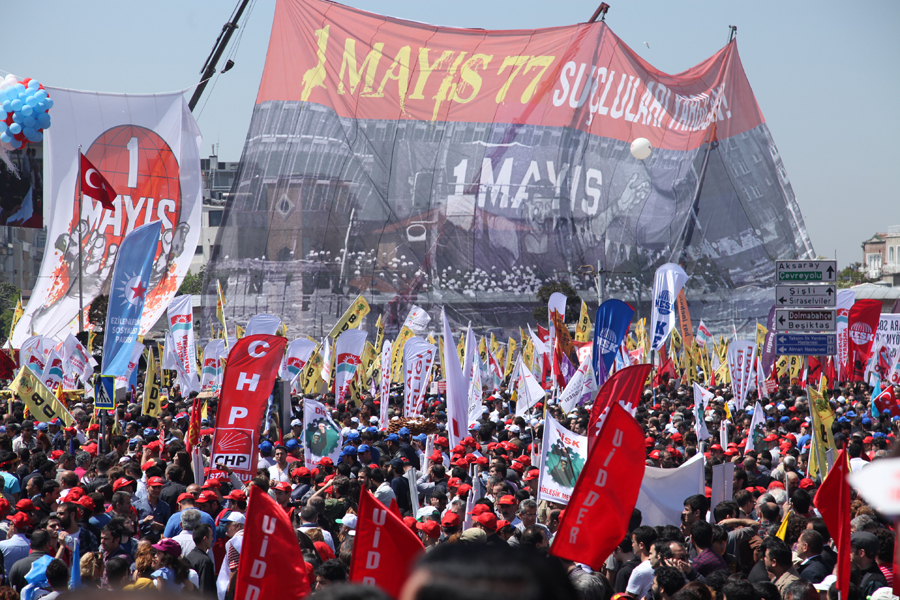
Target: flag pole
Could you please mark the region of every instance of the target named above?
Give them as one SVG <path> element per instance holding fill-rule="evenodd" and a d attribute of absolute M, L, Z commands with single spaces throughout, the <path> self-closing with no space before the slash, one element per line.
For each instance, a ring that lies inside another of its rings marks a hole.
<path fill-rule="evenodd" d="M 83 281 L 83 229 L 81 225 L 81 221 L 83 213 L 83 191 L 81 187 L 82 173 L 81 165 L 82 147 L 80 144 L 78 148 L 79 153 L 78 160 L 78 178 L 77 182 L 78 196 L 78 213 L 76 223 L 78 230 L 79 258 L 78 256 L 79 266 L 78 275 L 79 297 L 79 333 L 84 331 Z"/>

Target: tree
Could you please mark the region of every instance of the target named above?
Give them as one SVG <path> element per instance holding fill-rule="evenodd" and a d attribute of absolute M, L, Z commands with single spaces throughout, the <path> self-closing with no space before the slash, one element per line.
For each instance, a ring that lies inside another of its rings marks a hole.
<path fill-rule="evenodd" d="M 577 323 L 580 315 L 581 305 L 581 299 L 576 290 L 567 282 L 550 281 L 540 287 L 536 295 L 540 305 L 533 310 L 533 315 L 538 323 L 545 324 L 549 322 L 549 315 L 547 305 L 550 298 L 553 293 L 558 292 L 564 294 L 567 298 L 565 320 L 566 323 Z"/>
<path fill-rule="evenodd" d="M 869 283 L 878 280 L 867 278 L 866 271 L 861 262 L 854 262 L 838 272 L 837 283 L 837 288 L 847 288 L 864 283 Z"/>
<path fill-rule="evenodd" d="M 88 321 L 93 327 L 93 331 L 97 333 L 94 339 L 92 347 L 95 354 L 102 348 L 105 337 L 105 328 L 107 315 L 109 295 L 99 295 L 90 304 L 88 312 Z M 85 331 L 76 336 L 82 344 L 87 348 L 88 344 L 89 332 Z"/>
<path fill-rule="evenodd" d="M 188 272 L 178 290 L 177 295 L 183 295 L 187 294 L 194 295 L 201 294 L 205 275 L 206 265 L 203 265 L 196 274 Z"/>

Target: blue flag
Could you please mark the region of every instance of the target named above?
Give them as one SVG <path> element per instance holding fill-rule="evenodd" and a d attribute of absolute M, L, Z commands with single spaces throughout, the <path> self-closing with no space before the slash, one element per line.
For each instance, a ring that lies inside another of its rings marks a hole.
<path fill-rule="evenodd" d="M 872 400 L 869 404 L 870 408 L 871 416 L 877 419 L 880 418 L 880 412 L 874 399 L 878 397 L 882 392 L 880 378 L 881 377 L 877 378 L 872 392 L 870 396 Z"/>
<path fill-rule="evenodd" d="M 616 359 L 616 354 L 627 332 L 634 314 L 634 309 L 624 302 L 616 299 L 611 299 L 602 303 L 596 311 L 592 358 L 594 373 L 599 386 L 601 377 L 604 381 Z"/>
<path fill-rule="evenodd" d="M 137 228 L 125 237 L 118 251 L 109 296 L 103 355 L 102 374 L 114 376 L 126 376 L 133 348 L 139 332 L 141 318 L 154 260 L 159 242 L 162 225 L 160 220 Z"/>

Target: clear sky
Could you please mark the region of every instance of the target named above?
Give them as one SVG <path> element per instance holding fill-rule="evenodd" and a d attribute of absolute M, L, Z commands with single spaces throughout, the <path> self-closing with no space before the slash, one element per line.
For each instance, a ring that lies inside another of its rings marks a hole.
<path fill-rule="evenodd" d="M 900 225 L 900 198 L 897 181 L 900 170 L 900 147 L 890 140 L 900 139 L 900 1 L 878 0 L 848 3 L 831 0 L 782 2 L 701 0 L 612 0 L 607 22 L 620 38 L 658 69 L 676 74 L 708 58 L 727 42 L 728 25 L 738 26 L 738 44 L 743 65 L 785 164 L 816 251 L 831 258 L 836 254 L 840 265 L 862 260 L 861 241 L 891 225 Z M 4 24 L 0 69 L 25 77 L 35 77 L 48 86 L 128 93 L 150 93 L 188 88 L 198 82 L 200 69 L 238 0 L 156 0 L 149 2 L 111 0 L 20 2 L 8 0 L 1 12 Z M 235 68 L 211 81 L 195 112 L 204 137 L 204 155 L 217 143 L 220 160 L 239 161 L 264 63 L 276 0 L 253 0 L 225 55 L 235 59 Z M 349 0 L 347 4 L 375 12 L 434 24 L 492 29 L 540 28 L 586 21 L 600 2 L 593 0 L 537 1 L 533 0 Z"/>

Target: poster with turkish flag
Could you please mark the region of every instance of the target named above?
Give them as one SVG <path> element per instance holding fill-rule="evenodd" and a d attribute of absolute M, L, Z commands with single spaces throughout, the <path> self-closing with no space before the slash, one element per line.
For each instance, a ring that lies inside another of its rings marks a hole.
<path fill-rule="evenodd" d="M 400 591 L 415 563 L 424 550 L 423 545 L 417 536 L 405 524 L 399 515 L 387 508 L 366 489 L 361 489 L 359 504 L 359 514 L 350 568 L 350 581 L 379 587 L 393 598 L 399 597 Z"/>
<path fill-rule="evenodd" d="M 304 560 L 296 535 L 286 512 L 265 492 L 257 486 L 251 486 L 239 564 L 235 586 L 235 598 L 303 598 L 310 594 L 311 588 Z"/>
<path fill-rule="evenodd" d="M 639 401 L 651 369 L 651 364 L 639 364 L 630 366 L 618 371 L 603 384 L 598 393 L 592 408 L 588 429 L 588 448 L 590 453 L 597 441 L 597 437 L 612 406 L 620 402 L 624 403 L 629 409 L 633 409 Z M 642 449 L 642 459 L 644 454 Z"/>
<path fill-rule="evenodd" d="M 872 346 L 879 321 L 882 306 L 880 300 L 864 299 L 854 303 L 849 312 L 848 322 L 849 352 L 851 381 L 864 381 L 864 373 Z"/>
<path fill-rule="evenodd" d="M 850 487 L 846 477 L 851 473 L 845 447 L 840 451 L 817 493 L 814 499 L 814 504 L 820 513 L 834 541 L 838 559 L 837 584 L 841 598 L 847 598 L 850 579 L 850 555 L 851 551 L 850 540 Z"/>
<path fill-rule="evenodd" d="M 613 404 L 600 434 L 577 481 L 550 551 L 555 556 L 589 565 L 598 572 L 608 557 L 625 536 L 628 524 L 639 495 L 645 467 L 645 447 L 642 429 L 635 420 L 621 405 Z"/>
<path fill-rule="evenodd" d="M 211 462 L 212 467 L 223 464 L 233 469 L 243 482 L 249 482 L 256 474 L 257 454 L 260 426 L 263 419 L 268 398 L 272 392 L 288 339 L 277 335 L 257 334 L 241 338 L 230 350 L 224 373 L 216 419 Z M 222 477 L 223 473 L 214 471 L 212 477 Z"/>
<path fill-rule="evenodd" d="M 115 212 L 115 207 L 113 203 L 117 195 L 112 186 L 95 166 L 90 162 L 86 156 L 80 153 L 81 183 L 81 191 L 84 196 L 88 196 L 99 201 L 103 208 Z"/>

